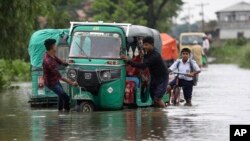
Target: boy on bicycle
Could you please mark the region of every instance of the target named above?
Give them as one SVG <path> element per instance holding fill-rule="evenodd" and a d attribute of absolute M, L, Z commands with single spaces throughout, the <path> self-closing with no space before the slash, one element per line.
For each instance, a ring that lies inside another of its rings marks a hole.
<path fill-rule="evenodd" d="M 184 97 L 186 101 L 185 106 L 192 106 L 191 100 L 192 96 L 193 86 L 194 82 L 193 79 L 199 72 L 200 74 L 200 69 L 198 65 L 194 60 L 190 59 L 191 50 L 187 48 L 183 48 L 181 51 L 181 59 L 177 59 L 170 67 L 168 70 L 170 72 L 176 72 L 177 74 L 177 75 L 174 80 L 170 82 L 167 89 L 170 94 L 171 92 L 171 91 L 175 85 L 182 87 L 184 95 Z"/>

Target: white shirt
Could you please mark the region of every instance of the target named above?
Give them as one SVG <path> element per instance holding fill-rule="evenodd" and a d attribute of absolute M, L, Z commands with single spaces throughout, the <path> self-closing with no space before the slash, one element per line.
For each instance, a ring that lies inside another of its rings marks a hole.
<path fill-rule="evenodd" d="M 187 74 L 191 72 L 190 61 L 191 61 L 194 71 L 200 71 L 200 69 L 197 63 L 196 62 L 196 61 L 189 59 L 188 60 L 186 63 L 183 63 L 182 59 L 177 59 L 170 67 L 169 69 L 174 72 L 182 73 L 183 74 Z M 179 77 L 181 79 L 183 79 L 189 81 L 193 80 L 193 77 L 187 77 L 189 76 L 179 74 L 178 78 Z M 179 66 L 177 69 L 177 65 L 179 62 Z"/>
<path fill-rule="evenodd" d="M 210 48 L 210 44 L 208 39 L 204 39 L 206 40 L 203 40 L 203 45 L 202 45 L 204 49 L 209 49 Z"/>

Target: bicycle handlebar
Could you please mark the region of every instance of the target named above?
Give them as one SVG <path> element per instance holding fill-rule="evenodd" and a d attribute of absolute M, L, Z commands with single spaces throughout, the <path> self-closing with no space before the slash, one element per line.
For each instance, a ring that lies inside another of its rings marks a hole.
<path fill-rule="evenodd" d="M 188 73 L 184 73 L 176 72 L 171 72 L 168 74 L 177 74 L 184 75 L 188 75 Z"/>

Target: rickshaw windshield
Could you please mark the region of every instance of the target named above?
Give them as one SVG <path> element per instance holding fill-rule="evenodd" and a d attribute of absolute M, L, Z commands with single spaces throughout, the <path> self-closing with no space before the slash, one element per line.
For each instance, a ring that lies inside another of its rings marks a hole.
<path fill-rule="evenodd" d="M 69 55 L 69 57 L 73 57 L 90 58 L 112 58 L 116 59 L 120 58 L 121 46 L 121 38 L 119 34 L 115 33 L 110 33 L 104 32 L 106 33 L 100 32 L 75 32 L 73 35 L 73 37 Z"/>
<path fill-rule="evenodd" d="M 181 44 L 184 45 L 191 45 L 195 44 L 195 42 L 201 45 L 202 45 L 202 40 L 203 42 L 202 37 L 201 35 L 184 35 L 183 37 L 182 35 Z"/>

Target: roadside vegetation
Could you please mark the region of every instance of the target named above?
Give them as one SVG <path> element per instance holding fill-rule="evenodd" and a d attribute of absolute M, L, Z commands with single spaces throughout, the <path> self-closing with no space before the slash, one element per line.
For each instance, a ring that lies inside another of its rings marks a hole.
<path fill-rule="evenodd" d="M 29 60 L 27 49 L 30 37 L 34 31 L 46 28 L 53 28 L 57 29 L 62 28 L 69 28 L 69 21 L 86 21 L 123 22 L 129 22 L 133 24 L 138 24 L 148 26 L 157 29 L 162 32 L 165 32 L 171 29 L 172 21 L 172 17 L 176 16 L 184 3 L 180 0 L 171 1 L 167 0 L 156 1 L 150 0 L 144 1 L 130 0 L 122 1 L 100 0 L 67 0 L 69 1 L 61 0 L 45 0 L 41 1 L 23 0 L 14 0 L 10 1 L 1 1 L 0 8 L 1 13 L 0 16 L 0 50 L 0 89 L 3 87 L 9 86 L 10 82 L 21 81 L 27 81 L 30 79 L 29 64 L 25 63 Z"/>
<path fill-rule="evenodd" d="M 30 81 L 31 77 L 30 76 L 30 68 L 29 63 L 26 62 L 22 60 L 12 60 L 14 61 L 0 59 L 0 89 L 3 88 L 9 87 L 12 81 L 13 82 L 17 82 Z"/>
<path fill-rule="evenodd" d="M 241 39 L 232 40 L 228 40 L 223 43 L 218 44 L 213 46 L 210 51 L 210 55 L 211 57 L 215 57 L 217 59 L 212 63 L 221 63 L 232 64 L 236 64 L 243 68 L 245 68 L 250 69 L 250 62 L 249 64 L 250 56 L 250 43 L 247 43 L 247 40 L 243 38 L 239 38 Z"/>

